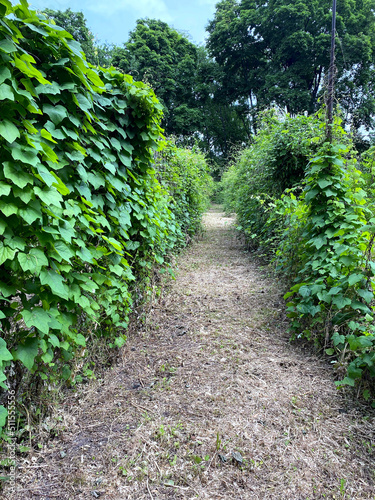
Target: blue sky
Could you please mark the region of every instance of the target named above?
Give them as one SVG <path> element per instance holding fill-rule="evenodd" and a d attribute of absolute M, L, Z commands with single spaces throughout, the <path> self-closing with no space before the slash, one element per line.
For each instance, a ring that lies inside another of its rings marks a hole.
<path fill-rule="evenodd" d="M 88 26 L 98 40 L 119 45 L 127 41 L 129 31 L 134 29 L 137 19 L 148 17 L 162 20 L 175 28 L 189 33 L 193 42 L 197 44 L 203 43 L 206 35 L 205 28 L 209 20 L 213 19 L 217 0 L 96 0 L 29 0 L 31 9 L 39 9 L 48 8 L 56 10 L 65 10 L 69 8 L 74 11 L 82 11 L 87 21 Z"/>

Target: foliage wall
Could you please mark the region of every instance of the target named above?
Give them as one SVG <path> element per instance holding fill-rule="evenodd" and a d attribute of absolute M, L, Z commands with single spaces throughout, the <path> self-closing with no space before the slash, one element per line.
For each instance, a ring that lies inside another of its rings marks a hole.
<path fill-rule="evenodd" d="M 214 185 L 213 179 L 209 174 L 209 167 L 206 161 L 204 154 L 196 148 L 177 148 L 173 141 L 169 141 L 166 148 L 157 154 L 155 166 L 160 182 L 168 191 L 171 197 L 172 210 L 183 233 L 184 240 L 189 240 L 191 236 L 201 229 L 201 220 L 203 212 L 208 208 L 209 199 L 212 194 Z"/>
<path fill-rule="evenodd" d="M 176 209 L 166 188 L 161 185 L 152 166 L 153 152 L 158 150 L 162 138 L 160 126 L 161 106 L 150 88 L 114 70 L 94 69 L 88 65 L 79 45 L 69 33 L 29 9 L 26 0 L 14 6 L 7 0 L 0 0 L 0 159 L 0 315 L 1 327 L 0 350 L 0 384 L 3 397 L 9 387 L 17 391 L 25 369 L 41 380 L 70 379 L 73 355 L 85 348 L 87 325 L 95 325 L 96 335 L 109 337 L 113 345 L 122 346 L 132 304 L 131 285 L 156 265 L 163 264 L 165 256 L 182 240 L 182 231 L 174 213 Z M 5 423 L 6 409 L 0 405 L 0 427 Z"/>
<path fill-rule="evenodd" d="M 336 120 L 333 145 L 325 141 L 325 128 L 319 118 L 299 116 L 295 118 L 271 119 L 267 116 L 253 146 L 245 151 L 224 177 L 224 194 L 228 210 L 237 211 L 239 227 L 250 241 L 262 249 L 262 253 L 272 257 L 278 271 L 283 273 L 291 288 L 285 297 L 294 338 L 304 337 L 315 342 L 316 346 L 325 348 L 339 374 L 338 385 L 355 385 L 356 381 L 375 376 L 374 273 L 373 249 L 375 226 L 372 180 L 357 169 L 356 153 L 353 149 L 351 139 Z M 369 168 L 371 154 L 369 153 L 363 169 Z M 363 395 L 369 398 L 370 392 L 366 388 Z"/>

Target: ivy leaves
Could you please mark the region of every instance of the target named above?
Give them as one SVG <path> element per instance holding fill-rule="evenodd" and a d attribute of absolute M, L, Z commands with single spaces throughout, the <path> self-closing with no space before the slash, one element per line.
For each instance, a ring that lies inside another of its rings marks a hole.
<path fill-rule="evenodd" d="M 374 286 L 370 277 L 373 275 L 374 264 L 369 257 L 372 252 L 373 239 L 370 231 L 365 231 L 372 226 L 365 223 L 372 213 L 367 206 L 366 194 L 361 188 L 362 179 L 360 173 L 351 165 L 345 168 L 345 156 L 348 152 L 348 146 L 325 144 L 317 155 L 310 162 L 303 199 L 310 209 L 303 236 L 305 247 L 298 252 L 302 263 L 299 275 L 304 281 L 293 286 L 284 298 L 290 300 L 287 304 L 288 315 L 292 320 L 292 326 L 297 333 L 305 326 L 302 336 L 310 337 L 315 325 L 331 334 L 335 352 L 347 353 L 348 369 L 347 376 L 336 385 L 354 385 L 355 379 L 360 378 L 365 370 L 375 377 L 375 371 L 373 366 L 375 341 L 373 319 Z M 335 334 L 332 330 L 333 324 L 336 329 Z M 342 334 L 338 335 L 338 329 Z"/>
<path fill-rule="evenodd" d="M 87 328 L 94 323 L 101 323 L 100 334 L 112 337 L 111 345 L 121 345 L 123 338 L 121 331 L 127 324 L 132 301 L 130 286 L 136 275 L 144 277 L 155 262 L 161 262 L 176 242 L 177 225 L 166 229 L 173 217 L 169 207 L 169 194 L 160 186 L 151 167 L 152 150 L 159 149 L 161 109 L 152 89 L 114 70 L 96 70 L 88 65 L 78 43 L 65 31 L 59 29 L 22 3 L 13 7 L 7 0 L 0 0 L 0 106 L 4 109 L 0 121 L 0 318 L 3 337 L 0 341 L 0 386 L 6 389 L 6 369 L 13 360 L 44 379 L 68 379 L 70 375 L 69 360 L 87 343 L 84 335 L 78 332 L 77 324 Z"/>
<path fill-rule="evenodd" d="M 294 338 L 303 337 L 326 349 L 328 355 L 337 357 L 347 368 L 347 375 L 337 385 L 354 385 L 356 380 L 365 375 L 375 376 L 375 336 L 374 317 L 375 291 L 373 251 L 375 218 L 369 194 L 364 189 L 364 175 L 357 169 L 350 139 L 336 120 L 334 132 L 337 142 L 333 144 L 325 143 L 318 117 L 287 117 L 280 122 L 270 111 L 266 113 L 258 134 L 252 146 L 242 152 L 237 162 L 223 177 L 224 195 L 228 209 L 237 211 L 239 225 L 251 243 L 259 246 L 264 253 L 272 255 L 276 268 L 290 282 L 290 291 L 284 296 Z M 299 183 L 293 186 L 293 180 Z"/>
<path fill-rule="evenodd" d="M 0 121 L 0 136 L 2 136 L 7 142 L 12 143 L 17 139 L 20 137 L 20 133 L 17 127 L 11 121 L 7 120 L 4 120 Z M 0 96 L 1 100 L 8 98 L 9 100 L 9 97 L 5 97 L 4 90 L 1 92 L 3 92 Z M 12 93 L 12 97 L 11 100 L 14 100 L 14 97 Z"/>

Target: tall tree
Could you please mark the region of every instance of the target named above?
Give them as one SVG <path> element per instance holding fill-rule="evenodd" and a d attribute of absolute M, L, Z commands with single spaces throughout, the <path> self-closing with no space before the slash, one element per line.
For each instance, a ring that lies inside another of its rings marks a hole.
<path fill-rule="evenodd" d="M 227 162 L 236 147 L 247 142 L 250 138 L 250 133 L 243 109 L 238 103 L 231 103 L 228 99 L 223 85 L 224 77 L 222 68 L 208 55 L 207 50 L 203 47 L 198 47 L 198 63 L 195 92 L 196 94 L 196 101 L 200 111 L 200 135 L 199 133 L 201 147 L 210 152 L 211 156 L 217 160 L 220 159 L 222 164 Z"/>
<path fill-rule="evenodd" d="M 186 35 L 177 31 L 164 22 L 153 19 L 142 19 L 137 21 L 136 27 L 130 34 L 128 42 L 121 48 L 114 48 L 112 55 L 112 64 L 125 72 L 130 74 L 136 79 L 150 84 L 164 106 L 165 118 L 163 125 L 167 135 L 174 135 L 180 144 L 191 144 L 196 142 L 214 158 L 227 158 L 233 145 L 244 141 L 246 134 L 235 104 L 231 105 L 222 91 L 222 71 L 218 64 L 209 57 L 204 47 L 198 47 L 189 40 Z"/>
<path fill-rule="evenodd" d="M 195 130 L 198 117 L 196 112 L 194 100 L 194 82 L 197 60 L 197 47 L 187 39 L 185 35 L 181 34 L 162 21 L 148 18 L 138 20 L 136 27 L 130 34 L 129 39 L 124 47 L 114 51 L 112 63 L 127 73 L 132 74 L 134 78 L 150 84 L 165 108 L 165 125 L 166 133 L 173 133 L 177 135 L 191 133 Z"/>
<path fill-rule="evenodd" d="M 330 30 L 331 24 L 330 0 L 223 0 L 217 4 L 214 18 L 208 25 L 208 48 L 210 53 L 223 68 L 227 95 L 232 102 L 240 102 L 247 107 L 249 113 L 258 111 L 273 104 L 284 107 L 292 114 L 305 111 L 314 112 L 318 105 L 318 99 L 322 92 L 329 65 Z M 375 54 L 375 15 L 372 0 L 340 0 L 338 9 L 337 31 L 342 49 L 337 54 L 337 93 L 348 114 L 356 118 L 356 125 L 364 124 L 370 126 L 375 107 L 373 90 Z"/>

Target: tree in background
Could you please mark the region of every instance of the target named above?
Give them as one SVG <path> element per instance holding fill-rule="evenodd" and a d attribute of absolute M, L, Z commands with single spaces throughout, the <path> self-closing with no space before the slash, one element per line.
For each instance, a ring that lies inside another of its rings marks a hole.
<path fill-rule="evenodd" d="M 259 111 L 275 104 L 294 114 L 306 111 L 312 113 L 317 109 L 319 97 L 322 93 L 329 64 L 330 33 L 331 25 L 330 0 L 223 0 L 217 4 L 214 19 L 208 23 L 208 51 L 223 68 L 226 93 L 230 102 L 239 102 L 246 108 L 249 118 L 258 116 Z M 375 54 L 375 18 L 372 0 L 342 0 L 338 9 L 337 30 L 342 50 L 337 52 L 337 95 L 347 115 L 357 129 L 361 124 L 370 127 L 372 123 L 371 115 L 375 112 L 374 91 L 373 87 Z M 255 120 L 252 128 L 256 128 Z"/>
<path fill-rule="evenodd" d="M 220 179 L 222 170 L 238 146 L 248 143 L 251 138 L 247 120 L 242 107 L 236 103 L 229 103 L 223 84 L 224 79 L 223 70 L 218 63 L 209 56 L 205 47 L 198 47 L 198 65 L 196 81 L 196 98 L 200 111 L 200 138 L 199 142 L 202 149 L 206 151 L 215 162 L 214 177 Z"/>
<path fill-rule="evenodd" d="M 112 63 L 123 71 L 132 75 L 134 79 L 148 83 L 153 89 L 165 108 L 165 118 L 164 125 L 166 134 L 183 135 L 193 134 L 196 129 L 199 119 L 196 107 L 194 91 L 197 62 L 197 47 L 182 34 L 170 27 L 167 23 L 153 19 L 139 19 L 136 28 L 130 32 L 129 40 L 125 43 L 123 48 L 115 49 L 113 53 Z"/>
<path fill-rule="evenodd" d="M 142 19 L 137 21 L 137 26 L 130 34 L 128 42 L 122 47 L 115 47 L 112 52 L 112 64 L 123 71 L 132 75 L 134 79 L 149 83 L 164 106 L 165 110 L 165 120 L 163 124 L 166 134 L 175 136 L 178 145 L 193 145 L 196 141 L 202 149 L 207 152 L 214 161 L 226 161 L 234 145 L 243 142 L 248 138 L 236 105 L 228 103 L 226 96 L 222 91 L 222 69 L 207 53 L 205 47 L 199 47 L 189 41 L 186 35 L 177 31 L 162 21 L 151 19 Z"/>

